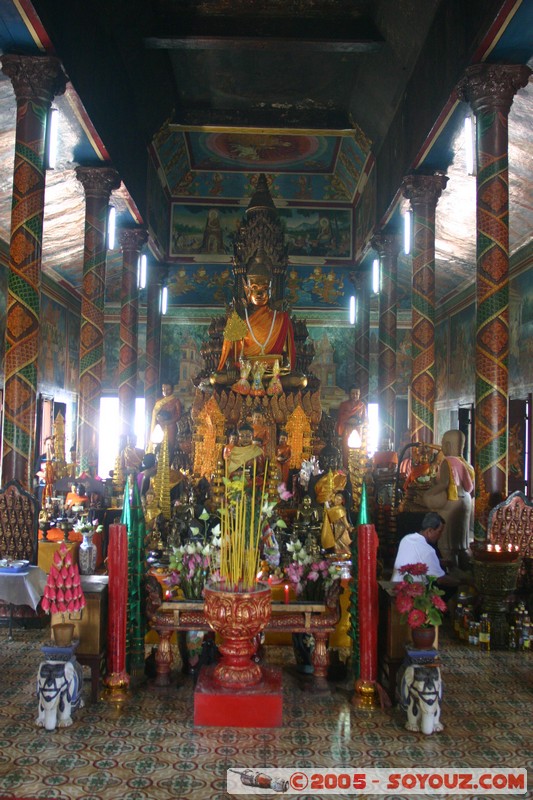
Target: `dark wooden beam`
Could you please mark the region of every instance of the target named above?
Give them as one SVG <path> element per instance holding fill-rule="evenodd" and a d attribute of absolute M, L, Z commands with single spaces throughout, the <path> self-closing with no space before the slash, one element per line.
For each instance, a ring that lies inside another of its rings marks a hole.
<path fill-rule="evenodd" d="M 340 40 L 279 38 L 275 37 L 266 38 L 253 36 L 226 37 L 216 36 L 193 36 L 189 37 L 150 37 L 143 39 L 146 49 L 181 50 L 189 51 L 198 50 L 250 50 L 268 52 L 290 52 L 297 56 L 302 55 L 306 56 L 318 53 L 332 53 L 363 54 L 379 51 L 385 42 L 374 40 Z"/>

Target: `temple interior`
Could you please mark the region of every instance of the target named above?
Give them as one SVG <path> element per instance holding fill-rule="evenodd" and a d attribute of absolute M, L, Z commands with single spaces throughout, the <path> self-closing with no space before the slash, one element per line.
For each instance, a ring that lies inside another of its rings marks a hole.
<path fill-rule="evenodd" d="M 88 800 L 227 797 L 226 771 L 316 768 L 531 768 L 530 616 L 533 612 L 533 235 L 531 118 L 533 106 L 533 0 L 378 0 L 213 0 L 96 0 L 92 3 L 6 0 L 0 9 L 0 640 L 3 665 L 0 796 Z M 398 547 L 404 535 L 439 529 L 435 541 L 443 609 L 423 622 L 437 628 L 436 642 L 416 649 L 413 624 L 395 600 Z M 210 615 L 209 578 L 248 593 L 258 580 L 268 595 L 269 618 L 233 653 Z M 84 707 L 73 701 L 73 723 L 49 720 L 45 685 L 57 663 L 65 676 L 72 656 L 74 684 L 83 681 Z M 411 690 L 421 672 L 436 685 L 442 723 L 412 720 Z M 46 644 L 61 617 L 79 611 L 77 588 L 87 601 L 67 658 Z"/>

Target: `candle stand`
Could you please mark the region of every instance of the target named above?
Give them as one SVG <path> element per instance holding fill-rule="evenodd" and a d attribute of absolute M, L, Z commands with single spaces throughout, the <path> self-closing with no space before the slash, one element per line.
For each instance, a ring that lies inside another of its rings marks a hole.
<path fill-rule="evenodd" d="M 482 610 L 488 614 L 491 624 L 491 648 L 498 649 L 506 649 L 508 645 L 509 626 L 507 620 L 509 596 L 516 588 L 521 561 L 519 553 L 490 553 L 482 554 L 477 552 L 473 562 L 474 578 L 475 584 L 482 596 Z"/>

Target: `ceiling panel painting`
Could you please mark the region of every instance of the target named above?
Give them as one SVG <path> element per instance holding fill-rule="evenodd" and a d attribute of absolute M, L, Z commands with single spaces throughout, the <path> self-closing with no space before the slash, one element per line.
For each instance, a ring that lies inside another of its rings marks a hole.
<path fill-rule="evenodd" d="M 191 132 L 186 134 L 186 140 L 189 150 L 191 167 L 195 170 L 209 170 L 216 169 L 235 170 L 240 172 L 252 170 L 278 172 L 296 172 L 329 173 L 333 171 L 340 142 L 338 136 L 321 136 L 262 133 L 251 131 L 237 134 L 227 132 L 209 133 L 201 133 Z"/>

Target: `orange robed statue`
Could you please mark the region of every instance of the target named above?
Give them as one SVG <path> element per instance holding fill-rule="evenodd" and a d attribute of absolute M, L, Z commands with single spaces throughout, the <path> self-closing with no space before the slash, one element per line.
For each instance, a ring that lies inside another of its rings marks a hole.
<path fill-rule="evenodd" d="M 360 398 L 360 388 L 356 385 L 352 385 L 349 390 L 349 398 L 339 405 L 337 420 L 337 434 L 341 437 L 342 441 L 343 467 L 347 467 L 349 450 L 348 443 L 348 438 L 354 429 L 358 430 L 360 434 L 362 429 L 367 420 L 367 412 L 365 403 Z"/>
<path fill-rule="evenodd" d="M 232 366 L 237 365 L 244 358 L 254 360 L 263 360 L 271 362 L 284 356 L 291 370 L 295 368 L 295 348 L 293 327 L 288 312 L 272 309 L 270 305 L 272 262 L 263 249 L 259 248 L 255 256 L 250 259 L 245 285 L 246 304 L 243 319 L 234 311 L 229 319 L 224 332 L 224 339 L 220 361 L 216 372 L 223 370 L 229 358 Z"/>

